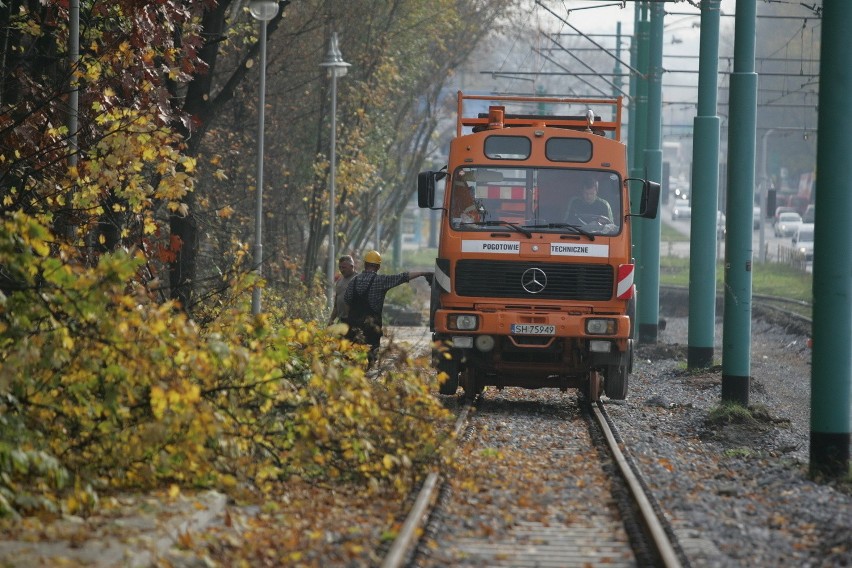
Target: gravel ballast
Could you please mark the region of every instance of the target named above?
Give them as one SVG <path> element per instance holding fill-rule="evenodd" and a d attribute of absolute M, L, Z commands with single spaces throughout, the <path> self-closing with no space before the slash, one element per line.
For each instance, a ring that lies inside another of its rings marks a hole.
<path fill-rule="evenodd" d="M 810 353 L 806 336 L 787 333 L 782 326 L 755 320 L 752 326 L 750 406 L 752 413 L 741 421 L 724 414 L 715 419 L 721 400 L 721 366 L 697 373 L 686 369 L 687 318 L 669 318 L 655 345 L 640 346 L 627 400 L 604 402 L 631 453 L 676 532 L 693 566 L 851 566 L 852 558 L 852 501 L 848 483 L 816 483 L 808 478 L 810 411 Z M 717 358 L 721 358 L 721 326 L 717 326 Z"/>

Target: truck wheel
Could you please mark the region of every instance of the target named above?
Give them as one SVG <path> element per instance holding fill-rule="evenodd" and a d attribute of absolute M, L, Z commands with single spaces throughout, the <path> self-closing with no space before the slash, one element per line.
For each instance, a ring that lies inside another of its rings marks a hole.
<path fill-rule="evenodd" d="M 442 372 L 447 374 L 448 378 L 439 385 L 439 393 L 443 395 L 452 395 L 456 394 L 459 384 L 459 364 L 456 358 L 447 358 L 444 352 L 433 349 L 432 356 L 433 365 L 440 374 Z"/>
<path fill-rule="evenodd" d="M 621 400 L 625 400 L 628 389 L 628 370 L 626 366 L 614 365 L 609 365 L 606 369 L 606 375 L 604 383 L 604 389 L 606 394 L 610 399 Z"/>
<path fill-rule="evenodd" d="M 584 395 L 587 399 L 589 403 L 594 403 L 599 402 L 602 389 L 603 378 L 600 372 L 595 370 L 591 370 L 588 375 L 588 383 L 581 389 Z"/>
<path fill-rule="evenodd" d="M 628 339 L 627 366 L 627 375 L 631 374 L 633 372 L 634 358 L 635 360 L 634 349 L 634 339 Z"/>
<path fill-rule="evenodd" d="M 461 385 L 465 392 L 465 397 L 469 400 L 474 400 L 477 396 L 483 392 L 484 388 L 480 376 L 481 371 L 471 367 L 469 367 L 461 374 Z"/>

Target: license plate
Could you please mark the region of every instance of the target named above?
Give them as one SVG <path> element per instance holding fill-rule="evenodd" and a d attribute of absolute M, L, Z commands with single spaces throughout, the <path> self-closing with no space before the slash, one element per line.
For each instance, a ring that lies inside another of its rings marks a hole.
<path fill-rule="evenodd" d="M 527 324 L 511 324 L 511 333 L 521 335 L 555 335 L 555 325 Z"/>

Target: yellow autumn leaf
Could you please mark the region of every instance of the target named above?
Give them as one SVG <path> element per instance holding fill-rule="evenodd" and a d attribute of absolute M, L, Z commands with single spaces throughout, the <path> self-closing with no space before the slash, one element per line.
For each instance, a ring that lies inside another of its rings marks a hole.
<path fill-rule="evenodd" d="M 175 484 L 171 484 L 168 490 L 168 495 L 170 499 L 175 499 L 180 495 L 181 491 L 179 486 Z"/>
<path fill-rule="evenodd" d="M 234 209 L 230 206 L 225 206 L 218 211 L 217 214 L 220 218 L 226 219 L 231 217 L 234 213 Z"/>
<path fill-rule="evenodd" d="M 43 240 L 39 239 L 35 239 L 30 243 L 32 247 L 36 254 L 42 257 L 46 257 L 49 253 L 49 247 Z"/>
<path fill-rule="evenodd" d="M 187 392 L 186 397 L 187 402 L 194 403 L 198 402 L 200 400 L 201 390 L 198 385 L 191 385 Z"/>

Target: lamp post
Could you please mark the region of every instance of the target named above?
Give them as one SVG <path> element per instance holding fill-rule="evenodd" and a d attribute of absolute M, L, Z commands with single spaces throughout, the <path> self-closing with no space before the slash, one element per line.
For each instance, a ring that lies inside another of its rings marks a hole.
<path fill-rule="evenodd" d="M 250 0 L 249 9 L 252 16 L 258 21 L 260 30 L 260 69 L 259 92 L 259 112 L 257 164 L 256 212 L 255 241 L 253 255 L 258 278 L 262 275 L 262 224 L 263 204 L 262 200 L 263 186 L 263 171 L 264 149 L 266 64 L 267 22 L 276 16 L 278 12 L 278 0 Z M 254 286 L 252 297 L 252 315 L 260 314 L 261 306 L 261 286 Z"/>
<path fill-rule="evenodd" d="M 329 199 L 329 215 L 328 276 L 328 305 L 331 310 L 334 300 L 335 250 L 335 185 L 336 163 L 336 78 L 345 76 L 351 64 L 344 61 L 338 46 L 337 32 L 333 32 L 330 40 L 329 49 L 325 59 L 319 66 L 328 68 L 331 79 L 331 121 Z"/>

